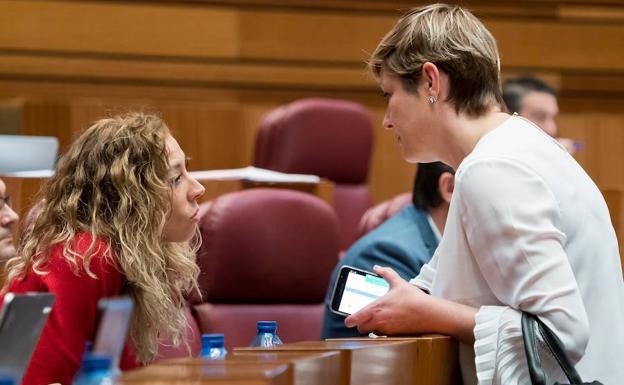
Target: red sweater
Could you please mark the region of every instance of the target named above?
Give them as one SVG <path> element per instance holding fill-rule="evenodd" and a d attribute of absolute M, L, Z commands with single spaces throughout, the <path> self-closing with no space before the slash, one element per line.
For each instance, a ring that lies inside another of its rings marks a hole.
<path fill-rule="evenodd" d="M 107 244 L 99 238 L 95 243 L 94 252 L 89 267 L 97 279 L 88 276 L 80 258 L 77 262 L 78 268 L 73 267 L 62 255 L 63 245 L 52 246 L 50 257 L 45 268 L 48 273 L 44 275 L 39 275 L 30 270 L 23 279 L 16 279 L 9 283 L 0 296 L 0 305 L 6 292 L 17 293 L 31 291 L 55 293 L 56 297 L 52 310 L 22 381 L 22 385 L 40 385 L 58 382 L 64 385 L 71 384 L 73 378 L 79 368 L 86 341 L 93 341 L 95 337 L 97 317 L 97 304 L 100 299 L 121 294 L 123 276 L 114 264 L 115 257 L 112 249 L 107 259 Z M 130 348 L 127 344 L 120 362 L 121 369 L 130 369 L 138 366 Z M 91 241 L 90 234 L 83 233 L 76 236 L 75 249 L 79 254 L 86 251 Z"/>

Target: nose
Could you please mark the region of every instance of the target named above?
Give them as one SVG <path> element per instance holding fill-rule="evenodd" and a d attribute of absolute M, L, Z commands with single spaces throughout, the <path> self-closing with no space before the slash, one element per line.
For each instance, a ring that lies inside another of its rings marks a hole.
<path fill-rule="evenodd" d="M 7 226 L 12 224 L 16 222 L 19 218 L 18 214 L 9 206 L 7 205 L 6 204 L 0 213 L 0 224 L 3 226 Z"/>
<path fill-rule="evenodd" d="M 384 116 L 382 124 L 384 129 L 388 130 L 392 130 L 393 129 L 393 125 L 387 113 Z"/>
<path fill-rule="evenodd" d="M 190 196 L 191 200 L 196 201 L 202 196 L 204 195 L 205 191 L 205 190 L 204 186 L 195 179 L 191 177 L 192 185 L 190 189 L 189 188 Z"/>

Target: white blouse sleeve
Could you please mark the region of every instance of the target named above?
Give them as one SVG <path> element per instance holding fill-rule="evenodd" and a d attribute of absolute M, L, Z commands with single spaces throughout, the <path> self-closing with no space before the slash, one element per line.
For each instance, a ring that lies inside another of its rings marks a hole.
<path fill-rule="evenodd" d="M 552 191 L 536 172 L 517 161 L 502 159 L 489 159 L 475 161 L 463 167 L 456 184 L 461 219 L 469 246 L 484 277 L 493 293 L 504 306 L 482 306 L 475 319 L 475 361 L 479 384 L 522 383 L 527 374 L 520 324 L 521 310 L 536 314 L 553 330 L 563 343 L 571 360 L 575 363 L 583 356 L 589 337 L 589 324 L 576 281 L 563 246 L 567 240 L 561 229 L 559 206 Z"/>
<path fill-rule="evenodd" d="M 418 287 L 430 294 L 436 271 L 437 262 L 438 258 L 437 253 L 434 253 L 430 261 L 422 266 L 420 271 L 418 275 L 414 278 L 410 280 L 410 284 Z"/>

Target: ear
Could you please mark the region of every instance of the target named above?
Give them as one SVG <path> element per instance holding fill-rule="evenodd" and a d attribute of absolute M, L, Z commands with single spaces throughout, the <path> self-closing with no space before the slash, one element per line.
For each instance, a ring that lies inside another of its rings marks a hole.
<path fill-rule="evenodd" d="M 434 96 L 439 99 L 440 94 L 441 78 L 439 70 L 436 65 L 430 62 L 425 62 L 422 66 L 422 80 L 425 93 L 425 96 Z"/>
<path fill-rule="evenodd" d="M 450 203 L 452 195 L 454 188 L 454 175 L 449 172 L 443 172 L 440 176 L 438 182 L 438 190 L 441 198 L 448 204 Z"/>

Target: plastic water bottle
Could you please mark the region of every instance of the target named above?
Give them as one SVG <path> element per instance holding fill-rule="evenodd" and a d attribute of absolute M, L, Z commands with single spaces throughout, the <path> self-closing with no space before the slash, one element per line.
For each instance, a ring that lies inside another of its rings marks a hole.
<path fill-rule="evenodd" d="M 250 345 L 252 347 L 272 347 L 283 344 L 283 343 L 276 333 L 277 327 L 277 321 L 257 321 L 257 335 L 252 341 Z"/>
<path fill-rule="evenodd" d="M 226 358 L 227 351 L 224 345 L 224 334 L 215 333 L 213 334 L 202 334 L 201 339 L 202 348 L 201 350 L 200 357 L 207 359 L 214 360 L 221 360 Z"/>
<path fill-rule="evenodd" d="M 112 362 L 112 358 L 109 356 L 100 355 L 89 352 L 85 352 L 82 359 L 81 368 L 74 378 L 73 385 L 113 385 L 113 376 L 110 369 Z"/>

